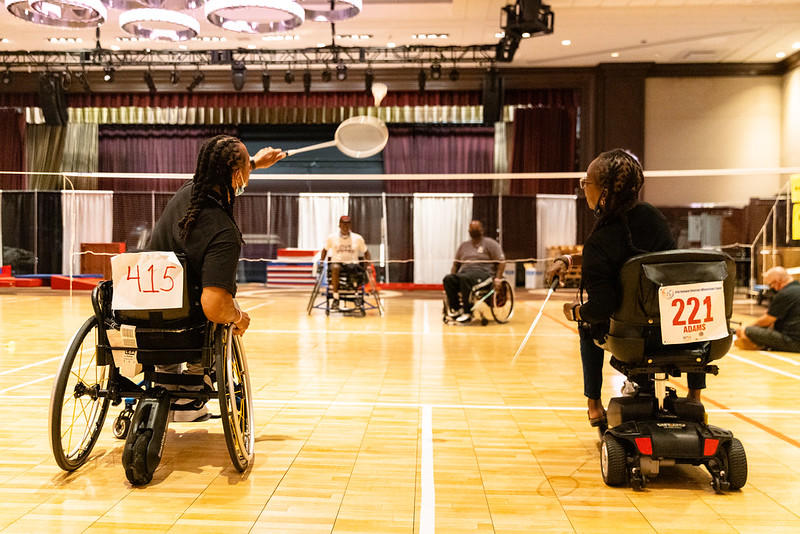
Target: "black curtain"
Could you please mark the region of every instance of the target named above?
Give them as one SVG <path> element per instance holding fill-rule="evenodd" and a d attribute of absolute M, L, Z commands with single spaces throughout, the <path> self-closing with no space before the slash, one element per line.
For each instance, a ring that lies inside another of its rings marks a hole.
<path fill-rule="evenodd" d="M 387 232 L 388 256 L 389 260 L 408 259 L 413 258 L 413 196 L 387 196 Z M 390 275 L 389 279 L 391 283 L 404 282 L 413 282 L 413 262 L 402 262 L 400 263 L 390 263 L 389 271 Z"/>
<path fill-rule="evenodd" d="M 286 248 L 297 247 L 298 239 L 299 200 L 297 195 L 279 195 L 271 194 L 270 223 L 271 233 L 276 235 L 280 238 L 281 244 L 281 248 Z"/>
<path fill-rule="evenodd" d="M 61 192 L 2 192 L 2 221 L 3 257 L 4 263 L 11 265 L 13 274 L 54 273 L 61 273 L 63 232 L 61 214 Z"/>
<path fill-rule="evenodd" d="M 498 196 L 473 196 L 473 211 L 472 218 L 479 221 L 483 224 L 485 235 L 495 240 L 499 240 L 498 200 Z"/>
<path fill-rule="evenodd" d="M 536 196 L 517 196 L 509 197 L 503 196 L 503 218 L 502 222 L 503 234 L 503 248 L 507 259 L 515 259 L 536 257 Z"/>
<path fill-rule="evenodd" d="M 349 195 L 349 214 L 352 220 L 352 227 L 353 231 L 362 235 L 367 245 L 375 245 L 381 242 L 381 230 L 380 226 L 382 214 L 382 198 L 378 196 Z"/>

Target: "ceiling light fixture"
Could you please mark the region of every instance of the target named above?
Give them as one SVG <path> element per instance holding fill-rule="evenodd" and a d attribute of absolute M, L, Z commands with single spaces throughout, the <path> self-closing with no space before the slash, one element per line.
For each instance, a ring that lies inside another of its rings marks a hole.
<path fill-rule="evenodd" d="M 455 66 L 454 66 L 452 70 L 449 73 L 449 79 L 454 82 L 458 81 L 460 77 L 460 73 Z"/>
<path fill-rule="evenodd" d="M 792 49 L 796 50 L 799 49 L 800 49 L 800 41 L 796 42 L 795 41 L 792 45 Z M 8 41 L 3 41 L 6 42 Z"/>
<path fill-rule="evenodd" d="M 12 75 L 10 70 L 11 69 L 7 67 L 6 71 L 3 73 L 2 78 L 2 82 L 4 85 L 8 85 L 11 83 L 12 79 Z"/>
<path fill-rule="evenodd" d="M 180 79 L 180 74 L 176 67 L 175 66 L 170 74 L 170 83 L 173 85 L 177 85 Z"/>
<path fill-rule="evenodd" d="M 291 69 L 287 69 L 284 74 L 284 80 L 286 84 L 291 84 L 295 81 L 295 76 Z"/>
<path fill-rule="evenodd" d="M 312 76 L 310 71 L 307 67 L 303 74 L 303 85 L 305 94 L 308 95 L 311 90 Z"/>
<path fill-rule="evenodd" d="M 424 68 L 420 68 L 418 74 L 418 87 L 420 92 L 424 92 L 426 87 L 427 76 L 427 72 Z"/>
<path fill-rule="evenodd" d="M 142 9 L 134 9 L 120 13 L 119 18 L 119 24 L 121 29 L 130 34 L 142 38 L 174 42 L 192 39 L 199 35 L 200 27 L 199 22 L 188 14 L 164 9 L 144 8 Z"/>
<path fill-rule="evenodd" d="M 340 60 L 336 68 L 336 77 L 338 81 L 343 81 L 347 79 L 347 66 Z"/>
<path fill-rule="evenodd" d="M 50 26 L 69 28 L 83 28 L 97 26 L 107 20 L 107 8 L 98 0 L 35 0 L 29 3 L 28 0 L 5 0 L 5 7 L 14 16 L 27 21 Z"/>
<path fill-rule="evenodd" d="M 104 67 L 104 71 L 103 80 L 108 83 L 112 83 L 114 80 L 114 74 L 115 70 L 112 66 L 108 65 L 109 66 Z"/>
<path fill-rule="evenodd" d="M 612 58 L 618 58 L 620 56 L 619 52 L 613 52 L 610 54 Z"/>
<path fill-rule="evenodd" d="M 148 89 L 151 94 L 155 94 L 157 91 L 157 87 L 154 81 L 151 70 L 144 71 L 143 77 Z"/>
<path fill-rule="evenodd" d="M 570 46 L 572 43 L 572 41 L 568 39 L 565 39 L 561 41 L 561 45 L 564 46 Z"/>
<path fill-rule="evenodd" d="M 781 59 L 782 59 L 786 57 L 786 53 L 782 51 L 780 51 L 776 53 L 776 58 Z"/>
<path fill-rule="evenodd" d="M 324 6 L 328 9 L 311 8 L 313 9 L 305 9 L 305 17 L 316 22 L 336 22 L 348 19 L 354 17 L 360 13 L 362 9 L 362 0 L 332 0 L 329 2 L 323 2 L 316 0 L 309 0 L 306 4 Z"/>
<path fill-rule="evenodd" d="M 305 11 L 298 3 L 291 0 L 209 0 L 205 5 L 204 11 L 208 21 L 215 25 L 228 30 L 243 33 L 264 33 L 288 31 L 300 26 L 305 21 Z"/>
<path fill-rule="evenodd" d="M 365 71 L 365 75 L 364 79 L 365 83 L 365 91 L 371 94 L 375 77 L 375 76 L 371 66 L 368 66 L 367 70 Z"/>
<path fill-rule="evenodd" d="M 246 79 L 246 68 L 243 62 L 239 61 L 235 61 L 231 66 L 232 83 L 233 87 L 236 91 L 241 91 L 245 85 Z"/>
<path fill-rule="evenodd" d="M 322 81 L 326 83 L 331 81 L 332 77 L 332 73 L 329 67 L 326 62 L 324 69 L 321 72 L 321 77 Z"/>
<path fill-rule="evenodd" d="M 271 77 L 269 73 L 266 69 L 266 66 L 265 69 L 262 73 L 262 84 L 263 90 L 265 93 L 270 91 L 271 81 Z"/>
<path fill-rule="evenodd" d="M 76 74 L 77 79 L 86 93 L 90 93 L 92 92 L 90 84 L 88 82 L 85 71 L 81 71 Z"/>
<path fill-rule="evenodd" d="M 442 70 L 441 64 L 437 61 L 435 61 L 431 64 L 430 71 L 430 76 L 432 80 L 438 80 L 441 78 Z"/>
<path fill-rule="evenodd" d="M 191 82 L 187 87 L 187 92 L 192 92 L 204 81 L 205 77 L 203 73 L 198 69 L 193 78 Z"/>

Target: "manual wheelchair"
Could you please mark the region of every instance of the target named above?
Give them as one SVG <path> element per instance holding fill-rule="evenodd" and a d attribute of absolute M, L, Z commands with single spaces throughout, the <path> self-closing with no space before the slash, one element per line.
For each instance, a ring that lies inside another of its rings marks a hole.
<path fill-rule="evenodd" d="M 376 278 L 374 266 L 370 264 L 365 268 L 360 265 L 358 271 L 340 275 L 339 286 L 339 309 L 332 308 L 333 294 L 331 287 L 331 274 L 328 261 L 321 263 L 318 267 L 318 274 L 308 302 L 307 309 L 308 316 L 315 309 L 323 309 L 328 316 L 332 311 L 344 314 L 365 316 L 367 310 L 377 309 L 380 316 L 385 315 Z"/>
<path fill-rule="evenodd" d="M 512 285 L 504 278 L 499 290 L 495 290 L 492 276 L 472 286 L 469 296 L 472 318 L 479 318 L 482 325 L 486 327 L 491 317 L 498 323 L 507 323 L 512 317 L 514 306 L 514 295 Z M 442 318 L 444 323 L 448 324 L 455 321 L 448 313 L 448 297 L 444 293 Z"/>
<path fill-rule="evenodd" d="M 708 424 L 703 404 L 677 397 L 675 390 L 666 386 L 667 377 L 690 372 L 718 374 L 718 367 L 710 363 L 723 357 L 731 347 L 732 335 L 729 327 L 735 283 L 735 263 L 724 253 L 701 250 L 675 250 L 634 256 L 624 264 L 620 272 L 621 304 L 611 317 L 609 332 L 602 347 L 611 354 L 611 365 L 627 377 L 646 375 L 653 377 L 653 393 L 636 392 L 632 395 L 612 398 L 607 411 L 608 429 L 602 434 L 601 455 L 601 474 L 606 485 L 618 486 L 629 482 L 634 489 L 643 489 L 649 476 L 656 476 L 661 466 L 680 464 L 704 465 L 712 476 L 711 486 L 718 492 L 744 487 L 747 477 L 747 458 L 741 442 L 729 431 Z"/>
<path fill-rule="evenodd" d="M 87 319 L 74 335 L 64 354 L 51 395 L 49 417 L 50 443 L 57 465 L 67 471 L 73 471 L 85 463 L 98 439 L 110 404 L 116 406 L 126 399 L 126 407 L 113 424 L 114 436 L 126 438 L 122 458 L 127 479 L 135 486 L 150 483 L 161 458 L 174 401 L 184 399 L 206 401 L 218 397 L 224 434 L 229 454 L 235 468 L 242 473 L 252 464 L 254 453 L 254 428 L 250 378 L 241 338 L 232 334 L 232 325 L 213 324 L 206 320 L 199 305 L 199 288 L 183 287 L 183 307 L 174 309 L 112 311 L 113 283 L 105 280 L 93 289 L 92 296 L 94 315 Z M 205 375 L 169 374 L 157 372 L 156 366 L 200 360 L 205 370 Z M 131 379 L 141 373 L 144 378 L 139 385 Z M 207 376 L 216 389 L 205 384 Z M 194 390 L 181 390 L 186 386 L 194 386 Z M 109 343 L 109 334 L 118 341 Z"/>

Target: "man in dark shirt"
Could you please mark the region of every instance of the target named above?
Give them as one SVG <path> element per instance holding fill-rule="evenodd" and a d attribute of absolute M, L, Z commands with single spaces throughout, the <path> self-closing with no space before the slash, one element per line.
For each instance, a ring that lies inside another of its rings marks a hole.
<path fill-rule="evenodd" d="M 756 350 L 764 348 L 788 352 L 800 352 L 800 283 L 794 280 L 783 267 L 773 267 L 765 273 L 764 280 L 776 293 L 771 302 L 767 312 L 760 317 L 750 326 L 739 328 L 736 333 L 737 337 L 735 345 L 740 348 L 748 350 Z"/>
<path fill-rule="evenodd" d="M 188 285 L 193 306 L 199 305 L 208 321 L 220 324 L 234 323 L 234 334 L 241 335 L 248 329 L 250 316 L 238 307 L 234 299 L 236 288 L 235 275 L 242 243 L 241 235 L 233 215 L 234 200 L 248 184 L 251 171 L 257 168 L 266 168 L 286 156 L 280 149 L 263 148 L 251 159 L 244 144 L 235 137 L 220 135 L 207 140 L 201 147 L 193 180 L 181 187 L 169 202 L 155 226 L 149 246 L 150 250 L 172 251 L 185 255 Z M 186 407 L 195 409 L 179 410 L 173 414 L 174 420 L 201 420 L 208 417 L 206 407 L 189 402 Z M 189 374 L 203 374 L 203 368 L 197 363 L 189 362 L 185 372 Z M 159 366 L 159 371 L 167 373 L 180 373 L 180 365 Z"/>
<path fill-rule="evenodd" d="M 505 256 L 498 242 L 492 239 L 484 236 L 482 222 L 474 220 L 470 223 L 468 231 L 471 239 L 462 243 L 457 250 L 451 273 L 444 277 L 443 284 L 448 299 L 449 316 L 459 322 L 468 322 L 471 318 L 471 311 L 469 297 L 472 287 L 490 277 L 494 276 L 494 285 L 497 290 L 502 281 L 505 268 Z"/>

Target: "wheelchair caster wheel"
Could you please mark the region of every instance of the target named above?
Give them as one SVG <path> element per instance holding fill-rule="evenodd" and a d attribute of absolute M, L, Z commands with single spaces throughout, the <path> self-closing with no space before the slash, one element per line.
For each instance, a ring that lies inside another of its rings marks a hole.
<path fill-rule="evenodd" d="M 113 423 L 112 430 L 114 437 L 121 440 L 126 438 L 128 434 L 130 428 L 131 422 L 131 418 L 123 412 L 116 417 Z"/>
<path fill-rule="evenodd" d="M 631 486 L 634 491 L 641 491 L 645 488 L 646 484 L 646 479 L 639 468 L 634 467 L 631 471 L 630 480 Z"/>
<path fill-rule="evenodd" d="M 123 457 L 123 461 L 128 460 L 125 470 L 126 477 L 132 485 L 144 485 L 149 483 L 152 479 L 156 466 L 149 466 L 147 460 L 147 453 L 153 433 L 150 429 L 139 432 L 133 439 L 133 444 L 130 448 L 130 458 Z"/>

